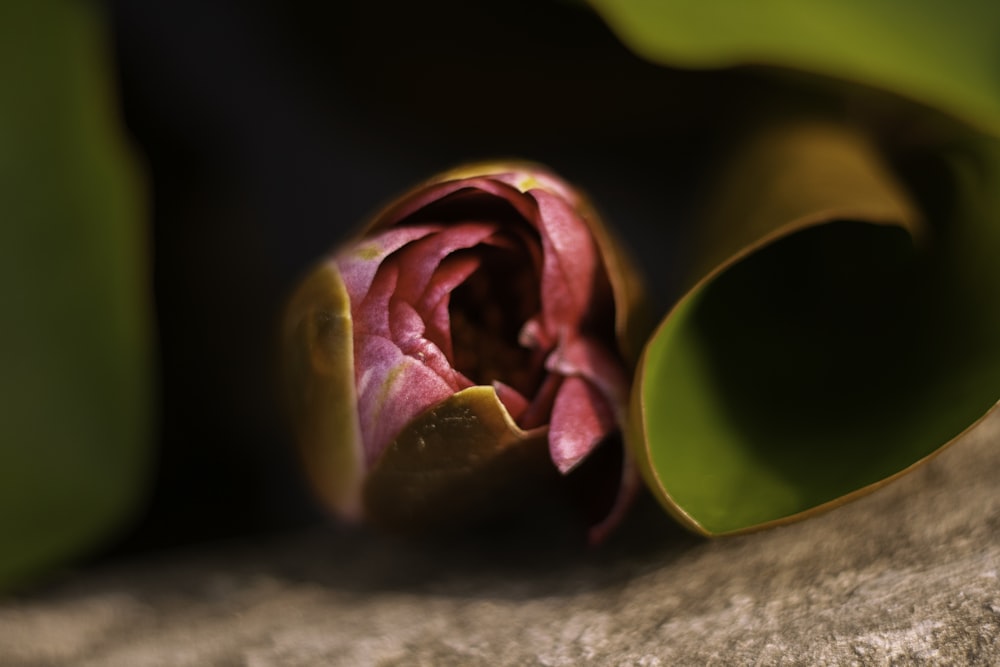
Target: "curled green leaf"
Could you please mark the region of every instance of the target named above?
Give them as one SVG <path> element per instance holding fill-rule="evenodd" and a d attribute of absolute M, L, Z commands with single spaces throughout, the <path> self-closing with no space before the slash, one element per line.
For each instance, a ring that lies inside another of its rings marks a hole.
<path fill-rule="evenodd" d="M 956 209 L 926 218 L 863 136 L 848 128 L 824 122 L 778 123 L 741 146 L 711 192 L 712 208 L 705 216 L 701 268 L 688 291 L 655 332 L 641 360 L 634 389 L 631 445 L 650 488 L 671 514 L 693 530 L 710 535 L 738 532 L 797 519 L 868 491 L 928 457 L 978 420 L 1000 396 L 1000 360 L 997 353 L 996 270 L 974 256 L 997 251 L 996 230 L 983 234 L 981 211 Z M 990 249 L 970 253 L 973 236 Z"/>

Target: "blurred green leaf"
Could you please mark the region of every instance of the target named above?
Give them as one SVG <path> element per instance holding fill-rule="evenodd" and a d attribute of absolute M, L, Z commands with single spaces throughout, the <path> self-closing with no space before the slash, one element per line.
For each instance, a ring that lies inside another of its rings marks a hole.
<path fill-rule="evenodd" d="M 677 0 L 589 0 L 623 41 L 643 57 L 662 64 L 683 67 L 720 67 L 751 64 L 777 65 L 836 77 L 888 90 L 939 109 L 995 135 L 1000 135 L 1000 3 L 971 0 L 947 3 L 930 0 L 765 0 L 761 2 Z"/>
<path fill-rule="evenodd" d="M 147 264 L 140 183 L 123 139 L 110 85 L 110 58 L 103 20 L 98 3 L 39 0 L 14 0 L 0 4 L 0 278 L 0 310 L 5 318 L 0 333 L 0 542 L 0 590 L 93 547 L 119 527 L 135 507 L 144 482 L 149 454 L 150 366 Z"/>
<path fill-rule="evenodd" d="M 981 152 L 958 143 L 935 150 L 941 171 L 931 174 L 937 187 L 954 192 L 949 204 L 917 208 L 862 136 L 835 126 L 781 123 L 743 144 L 706 199 L 714 203 L 702 222 L 704 260 L 690 290 L 667 317 L 646 348 L 633 398 L 635 434 L 630 440 L 650 487 L 672 514 L 693 529 L 708 534 L 730 533 L 784 521 L 870 489 L 933 453 L 987 412 L 1000 396 L 1000 224 L 1000 152 L 994 142 Z"/>

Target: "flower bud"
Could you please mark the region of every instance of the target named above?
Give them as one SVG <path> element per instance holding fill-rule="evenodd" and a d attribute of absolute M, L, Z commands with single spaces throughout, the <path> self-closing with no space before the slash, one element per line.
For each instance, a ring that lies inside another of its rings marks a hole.
<path fill-rule="evenodd" d="M 530 481 L 572 474 L 600 446 L 618 446 L 620 463 L 596 472 L 597 486 L 613 487 L 612 498 L 591 524 L 590 539 L 598 542 L 620 519 L 636 489 L 637 475 L 620 442 L 614 443 L 626 414 L 636 339 L 629 339 L 640 301 L 637 281 L 586 202 L 569 186 L 538 165 L 520 164 L 476 165 L 450 172 L 413 190 L 381 212 L 358 238 L 338 249 L 306 278 L 291 300 L 284 331 L 295 426 L 306 467 L 318 493 L 335 513 L 348 518 L 365 517 L 408 532 L 463 521 L 512 496 Z"/>

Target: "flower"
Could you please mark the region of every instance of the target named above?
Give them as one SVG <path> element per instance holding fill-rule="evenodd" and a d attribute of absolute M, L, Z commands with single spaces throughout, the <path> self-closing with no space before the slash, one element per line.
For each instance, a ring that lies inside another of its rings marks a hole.
<path fill-rule="evenodd" d="M 619 431 L 628 407 L 631 350 L 624 336 L 638 301 L 635 281 L 583 197 L 554 175 L 536 165 L 478 165 L 453 171 L 415 189 L 379 214 L 358 239 L 339 249 L 308 278 L 293 298 L 284 334 L 290 353 L 298 435 L 314 484 L 336 512 L 349 517 L 368 515 L 387 523 L 411 527 L 439 521 L 501 495 L 520 465 L 536 465 L 526 451 L 546 450 L 545 464 L 566 476 Z M 619 521 L 637 487 L 636 474 L 622 447 L 622 462 L 606 472 L 615 487 L 614 499 L 590 529 L 591 540 L 598 541 Z"/>

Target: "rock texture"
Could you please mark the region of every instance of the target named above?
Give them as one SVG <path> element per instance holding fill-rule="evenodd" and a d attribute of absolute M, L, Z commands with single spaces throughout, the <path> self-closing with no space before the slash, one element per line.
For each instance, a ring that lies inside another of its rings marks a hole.
<path fill-rule="evenodd" d="M 870 496 L 810 521 L 758 534 L 708 542 L 681 533 L 650 505 L 640 509 L 613 543 L 591 552 L 540 525 L 436 544 L 405 543 L 365 532 L 323 528 L 261 542 L 215 545 L 98 566 L 67 574 L 43 590 L 0 601 L 0 663 L 7 666 L 312 665 L 378 666 L 407 665 L 771 665 L 1000 664 L 1000 411 L 993 416 L 925 467 Z"/>

